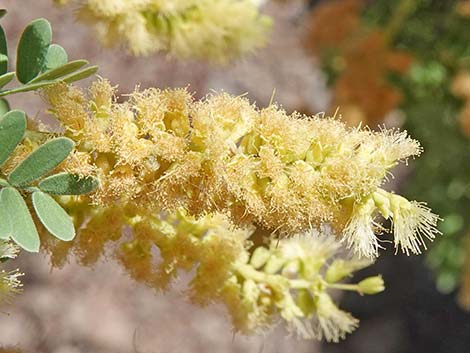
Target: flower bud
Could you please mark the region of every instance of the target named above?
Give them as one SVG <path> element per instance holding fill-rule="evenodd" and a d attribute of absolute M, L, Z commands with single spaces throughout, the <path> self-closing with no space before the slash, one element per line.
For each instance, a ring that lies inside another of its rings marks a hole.
<path fill-rule="evenodd" d="M 269 250 L 264 247 L 260 246 L 261 247 L 256 248 L 253 253 L 250 260 L 250 264 L 256 269 L 258 269 L 265 265 L 269 258 L 271 254 Z"/>
<path fill-rule="evenodd" d="M 365 279 L 358 283 L 358 291 L 364 294 L 376 294 L 381 292 L 385 290 L 384 280 L 383 282 L 382 276 L 378 275 L 378 276 L 369 277 Z"/>
<path fill-rule="evenodd" d="M 258 299 L 260 294 L 260 290 L 256 284 L 255 281 L 248 279 L 243 284 L 243 296 L 245 300 L 251 303 L 255 303 Z"/>
<path fill-rule="evenodd" d="M 284 258 L 273 255 L 272 255 L 267 262 L 265 266 L 264 271 L 268 274 L 274 274 L 278 272 L 284 265 L 286 261 Z"/>

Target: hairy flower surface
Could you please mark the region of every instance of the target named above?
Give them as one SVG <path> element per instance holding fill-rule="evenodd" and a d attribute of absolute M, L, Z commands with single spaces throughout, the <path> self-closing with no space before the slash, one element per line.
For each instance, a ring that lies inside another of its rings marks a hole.
<path fill-rule="evenodd" d="M 380 277 L 370 277 L 356 284 L 339 283 L 359 269 L 368 266 L 371 262 L 350 258 L 327 229 L 296 235 L 289 239 L 273 240 L 269 246 L 254 246 L 249 240 L 253 233 L 253 227 L 247 228 L 236 227 L 227 216 L 219 213 L 194 218 L 181 209 L 171 213 L 150 214 L 138 209 L 127 209 L 123 212 L 109 209 L 94 212 L 88 223 L 83 226 L 75 242 L 64 249 L 63 244 L 49 237 L 44 244 L 51 254 L 54 264 L 61 264 L 68 252 L 72 251 L 84 264 L 91 265 L 104 251 L 104 243 L 97 238 L 101 234 L 109 234 L 105 241 L 115 244 L 112 254 L 134 279 L 160 290 L 167 290 L 177 278 L 180 271 L 195 273 L 186 292 L 193 303 L 204 306 L 214 302 L 224 304 L 231 316 L 235 330 L 247 334 L 266 330 L 281 319 L 292 332 L 305 339 L 325 339 L 329 341 L 337 341 L 358 327 L 358 320 L 336 306 L 329 294 L 330 290 L 351 290 L 361 294 L 377 294 L 385 288 Z M 119 232 L 126 226 L 134 229 L 131 236 Z M 68 206 L 72 206 L 73 201 L 69 200 Z"/>
<path fill-rule="evenodd" d="M 240 57 L 264 45 L 271 22 L 270 18 L 260 14 L 256 2 L 251 0 L 180 0 L 176 1 L 164 0 L 104 0 L 68 1 L 58 0 L 59 4 L 69 3 L 79 6 L 78 19 L 93 26 L 101 42 L 106 46 L 124 45 L 133 55 L 147 55 L 157 52 L 163 52 L 175 57 L 186 59 L 191 58 L 209 59 L 216 62 L 225 63 L 231 59 Z"/>
<path fill-rule="evenodd" d="M 225 303 L 237 331 L 248 333 L 266 329 L 281 318 L 300 337 L 338 341 L 357 327 L 359 321 L 337 307 L 329 293 L 329 289 L 352 290 L 362 294 L 375 294 L 385 289 L 381 276 L 370 277 L 356 284 L 340 283 L 356 271 L 370 264 L 380 247 L 376 233 L 382 231 L 379 216 L 392 221 L 396 248 L 406 253 L 419 253 L 437 233 L 435 227 L 438 217 L 422 204 L 410 201 L 380 188 L 390 171 L 398 162 L 421 153 L 420 145 L 403 132 L 351 129 L 337 119 L 289 115 L 275 104 L 260 110 L 244 98 L 222 93 L 214 93 L 201 100 L 196 100 L 184 89 L 149 89 L 132 93 L 126 101 L 118 101 L 115 87 L 102 79 L 84 90 L 61 84 L 45 89 L 44 96 L 50 105 L 50 111 L 62 124 L 65 135 L 76 141 L 76 150 L 59 168 L 83 175 L 93 172 L 100 180 L 100 189 L 91 195 L 61 197 L 60 202 L 74 220 L 78 235 L 73 242 L 64 243 L 45 236 L 41 244 L 50 254 L 53 265 L 63 266 L 69 254 L 74 254 L 83 265 L 93 265 L 102 255 L 112 255 L 134 279 L 161 290 L 168 289 L 181 271 L 194 273 L 187 294 L 195 304 L 204 305 L 214 302 Z M 341 240 L 356 253 L 353 257 L 341 249 Z"/>
<path fill-rule="evenodd" d="M 227 212 L 240 225 L 253 223 L 284 235 L 328 223 L 340 233 L 344 230 L 345 238 L 361 255 L 372 256 L 377 255 L 378 243 L 373 231 L 376 224 L 373 215 L 384 203 L 371 201 L 391 168 L 399 161 L 420 153 L 419 144 L 404 134 L 391 131 L 375 132 L 347 128 L 338 120 L 313 117 L 290 116 L 275 106 L 259 110 L 242 97 L 234 97 L 224 93 L 209 96 L 201 101 L 194 101 L 188 92 L 180 89 L 163 91 L 154 89 L 134 93 L 127 102 L 117 103 L 114 97 L 114 88 L 105 81 L 97 81 L 87 93 L 63 85 L 55 86 L 46 92 L 53 112 L 66 128 L 66 134 L 78 142 L 78 153 L 89 153 L 88 161 L 83 158 L 73 171 L 96 170 L 100 177 L 102 188 L 94 196 L 94 203 L 107 206 L 118 202 L 135 202 L 150 209 L 172 211 L 180 207 L 195 215 L 215 211 Z M 393 206 L 396 246 L 400 245 L 404 251 L 418 252 L 421 242 L 419 234 L 434 234 L 434 226 L 437 218 L 420 211 L 425 209 L 408 202 L 395 202 Z"/>
<path fill-rule="evenodd" d="M 254 225 L 284 236 L 328 224 L 359 254 L 368 257 L 378 256 L 379 243 L 375 233 L 381 229 L 377 215 L 392 219 L 396 246 L 405 252 L 419 253 L 424 244 L 423 237 L 432 239 L 436 233 L 435 226 L 438 218 L 422 205 L 385 192 L 380 189 L 389 172 L 398 162 L 422 152 L 418 142 L 409 138 L 404 132 L 351 129 L 336 119 L 288 115 L 275 105 L 262 109 L 255 108 L 247 99 L 222 93 L 210 95 L 198 102 L 184 89 L 165 90 L 151 89 L 133 92 L 128 101 L 117 103 L 114 89 L 107 81 L 98 81 L 86 91 L 60 84 L 45 91 L 45 96 L 51 105 L 51 111 L 63 125 L 68 136 L 77 142 L 79 159 L 69 159 L 64 168 L 73 169 L 75 173 L 96 171 L 101 181 L 101 188 L 93 197 L 93 202 L 101 207 L 118 203 L 131 204 L 156 212 L 163 210 L 170 212 L 182 208 L 192 215 L 220 212 L 227 214 L 238 225 Z"/>

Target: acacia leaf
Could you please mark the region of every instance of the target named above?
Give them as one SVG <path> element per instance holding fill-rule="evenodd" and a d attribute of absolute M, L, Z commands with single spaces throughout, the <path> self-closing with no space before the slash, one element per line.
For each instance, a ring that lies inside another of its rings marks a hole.
<path fill-rule="evenodd" d="M 41 222 L 50 233 L 59 239 L 65 241 L 71 241 L 75 236 L 75 229 L 71 217 L 66 212 L 52 197 L 41 191 L 35 191 L 32 195 L 32 203 L 38 217 Z"/>
<path fill-rule="evenodd" d="M 50 23 L 46 20 L 41 18 L 33 21 L 25 28 L 18 44 L 17 55 L 16 71 L 18 79 L 21 83 L 27 83 L 36 77 L 44 67 L 49 47 L 51 43 L 52 35 L 52 31 Z"/>
<path fill-rule="evenodd" d="M 41 74 L 29 82 L 29 84 L 47 80 L 48 81 L 57 79 L 64 76 L 72 73 L 76 71 L 89 63 L 87 60 L 75 60 L 53 69 L 45 72 Z"/>
<path fill-rule="evenodd" d="M 3 189 L 1 195 L 2 203 L 8 213 L 13 221 L 11 223 L 11 238 L 14 242 L 25 250 L 31 252 L 39 252 L 40 241 L 38 233 L 28 208 L 22 196 L 15 188 L 9 187 Z"/>
<path fill-rule="evenodd" d="M 95 190 L 99 186 L 99 182 L 95 177 L 89 176 L 81 178 L 80 176 L 74 174 L 64 173 L 57 173 L 59 174 L 52 175 L 44 179 L 40 182 L 38 186 L 41 190 L 50 194 L 63 195 L 80 195 L 89 193 Z"/>
<path fill-rule="evenodd" d="M 15 75 L 15 73 L 13 72 L 8 72 L 10 73 L 6 73 L 0 76 L 0 88 L 4 87 L 4 86 L 10 82 L 11 82 Z"/>
<path fill-rule="evenodd" d="M 0 117 L 1 117 L 7 113 L 9 110 L 10 112 L 10 106 L 7 100 L 3 98 L 0 98 Z"/>
<path fill-rule="evenodd" d="M 10 238 L 12 229 L 11 220 L 7 209 L 2 199 L 2 195 L 4 190 L 3 188 L 0 192 L 0 239 L 6 240 Z"/>
<path fill-rule="evenodd" d="M 68 56 L 64 48 L 61 46 L 57 44 L 51 44 L 48 49 L 45 60 L 45 63 L 42 71 L 46 71 L 51 70 L 64 65 L 66 64 L 68 60 Z"/>
<path fill-rule="evenodd" d="M 52 84 L 54 84 L 58 81 L 41 81 L 43 82 L 29 83 L 9 90 L 1 91 L 0 92 L 0 97 L 9 95 L 22 92 L 26 92 L 36 90 L 43 88 Z"/>
<path fill-rule="evenodd" d="M 63 81 L 67 83 L 70 83 L 84 79 L 89 77 L 96 73 L 98 70 L 98 66 L 91 66 L 81 70 L 77 71 L 66 76 L 62 78 L 62 82 Z"/>
<path fill-rule="evenodd" d="M 67 157 L 74 147 L 73 141 L 64 137 L 59 137 L 49 141 L 40 146 L 21 162 L 11 173 L 8 178 L 9 182 L 14 186 L 18 187 L 25 186 L 47 173 L 49 172 L 62 162 Z"/>
<path fill-rule="evenodd" d="M 5 32 L 2 26 L 0 26 L 0 75 L 1 75 L 5 74 L 8 70 L 8 54 L 7 41 L 6 37 Z"/>
<path fill-rule="evenodd" d="M 22 139 L 24 135 L 26 128 L 26 118 L 24 112 L 17 110 L 12 110 L 7 113 L 0 118 L 0 165 L 1 167 Z"/>

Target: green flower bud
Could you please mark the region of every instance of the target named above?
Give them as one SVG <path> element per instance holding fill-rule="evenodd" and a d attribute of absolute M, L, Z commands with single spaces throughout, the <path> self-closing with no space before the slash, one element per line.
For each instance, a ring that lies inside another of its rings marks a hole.
<path fill-rule="evenodd" d="M 255 281 L 248 279 L 243 284 L 243 299 L 251 303 L 256 303 L 258 299 L 260 294 L 260 290 L 255 282 Z"/>
<path fill-rule="evenodd" d="M 286 259 L 275 255 L 272 255 L 267 262 L 264 269 L 264 272 L 268 274 L 274 274 L 278 272 L 284 265 L 286 261 Z"/>
<path fill-rule="evenodd" d="M 250 260 L 250 264 L 256 269 L 258 269 L 265 265 L 269 258 L 271 254 L 269 250 L 264 247 L 260 246 L 261 247 L 256 248 L 253 253 Z"/>
<path fill-rule="evenodd" d="M 282 271 L 282 275 L 288 278 L 297 278 L 300 268 L 300 264 L 298 260 L 291 260 L 293 261 L 289 261 L 284 267 Z"/>
<path fill-rule="evenodd" d="M 365 279 L 358 283 L 358 290 L 363 294 L 376 294 L 381 292 L 385 290 L 385 287 L 384 282 L 382 276 L 378 275 L 378 276 L 369 277 Z"/>

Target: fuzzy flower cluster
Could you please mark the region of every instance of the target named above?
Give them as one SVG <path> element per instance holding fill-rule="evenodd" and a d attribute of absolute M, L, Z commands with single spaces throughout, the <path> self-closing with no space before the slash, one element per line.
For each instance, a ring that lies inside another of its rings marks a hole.
<path fill-rule="evenodd" d="M 91 265 L 104 253 L 106 243 L 116 245 L 107 247 L 113 251 L 106 255 L 115 257 L 132 278 L 155 289 L 168 290 L 180 271 L 195 273 L 186 293 L 194 304 L 204 306 L 213 303 L 222 303 L 227 308 L 236 331 L 246 334 L 265 331 L 281 320 L 286 323 L 289 331 L 305 339 L 323 339 L 336 342 L 358 326 L 359 321 L 348 313 L 338 308 L 330 294 L 331 290 L 348 290 L 363 294 L 375 294 L 384 290 L 384 282 L 380 276 L 369 277 L 356 284 L 341 283 L 356 271 L 371 264 L 369 260 L 362 260 L 348 256 L 327 229 L 299 234 L 287 239 L 273 240 L 269 246 L 254 246 L 251 240 L 256 238 L 253 227 L 246 228 L 236 227 L 226 215 L 216 213 L 201 217 L 190 216 L 183 210 L 156 215 L 136 206 L 127 208 L 115 207 L 96 209 L 81 229 L 74 243 L 58 242 L 51 237 L 45 238 L 45 246 L 52 256 L 53 263 L 60 265 L 68 253 L 73 253 L 83 264 Z M 76 199 L 63 200 L 77 219 L 80 214 Z M 132 234 L 123 235 L 124 227 L 132 227 Z"/>
<path fill-rule="evenodd" d="M 426 238 L 432 240 L 438 232 L 435 227 L 438 219 L 425 205 L 385 191 L 381 187 L 391 169 L 401 160 L 420 154 L 421 149 L 417 141 L 410 139 L 405 132 L 387 131 L 378 132 L 347 128 L 342 122 L 330 118 L 289 115 L 275 105 L 259 110 L 245 98 L 231 96 L 225 93 L 211 95 L 198 102 L 184 89 L 135 91 L 123 104 L 116 101 L 115 90 L 106 80 L 96 82 L 86 91 L 64 85 L 57 85 L 46 90 L 45 95 L 51 106 L 50 110 L 65 127 L 65 135 L 76 141 L 78 146 L 74 162 L 64 166 L 68 172 L 83 174 L 96 173 L 101 181 L 101 188 L 93 196 L 93 203 L 100 206 L 120 204 L 137 204 L 151 210 L 173 211 L 182 207 L 191 215 L 203 215 L 213 212 L 226 213 L 238 226 L 255 225 L 283 237 L 327 224 L 359 255 L 371 258 L 376 257 L 380 247 L 377 233 L 381 233 L 380 217 L 391 220 L 396 248 L 406 253 L 420 253 Z"/>
<path fill-rule="evenodd" d="M 340 283 L 356 271 L 369 265 L 379 250 L 380 217 L 392 220 L 395 248 L 406 253 L 419 253 L 427 240 L 435 238 L 437 218 L 425 205 L 383 190 L 381 186 L 390 171 L 398 162 L 421 152 L 420 145 L 405 134 L 394 131 L 377 132 L 347 128 L 344 123 L 332 118 L 288 115 L 275 104 L 260 110 L 244 98 L 218 93 L 197 101 L 184 89 L 134 91 L 122 102 L 116 96 L 116 89 L 107 80 L 98 80 L 86 90 L 60 84 L 45 89 L 43 95 L 64 130 L 63 134 L 76 142 L 76 151 L 59 166 L 60 170 L 85 176 L 94 175 L 100 179 L 100 187 L 94 194 L 83 196 L 63 196 L 58 199 L 74 220 L 78 236 L 71 242 L 63 242 L 42 234 L 41 245 L 51 256 L 52 265 L 62 266 L 72 254 L 84 265 L 92 265 L 103 256 L 113 256 L 134 279 L 160 290 L 168 290 L 180 271 L 194 273 L 187 294 L 195 304 L 204 305 L 214 302 L 223 303 L 231 315 L 235 330 L 245 333 L 264 331 L 280 319 L 301 337 L 338 341 L 357 327 L 359 321 L 337 307 L 330 295 L 331 290 L 352 290 L 362 294 L 375 294 L 385 289 L 381 276 L 367 278 L 355 284 Z M 341 242 L 353 250 L 352 255 L 341 248 Z M 29 138 L 22 145 L 28 151 Z"/>
<path fill-rule="evenodd" d="M 172 56 L 185 59 L 189 58 L 206 59 L 221 63 L 240 57 L 264 45 L 272 22 L 269 17 L 261 15 L 257 6 L 260 1 L 248 0 L 96 0 L 77 1 L 73 0 L 54 0 L 59 4 L 70 4 L 78 7 L 78 17 L 80 21 L 93 26 L 101 42 L 106 46 L 124 45 L 133 55 L 147 55 L 157 52 L 163 52 Z"/>

